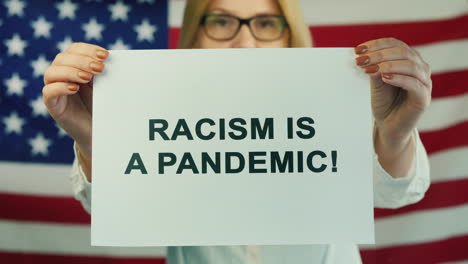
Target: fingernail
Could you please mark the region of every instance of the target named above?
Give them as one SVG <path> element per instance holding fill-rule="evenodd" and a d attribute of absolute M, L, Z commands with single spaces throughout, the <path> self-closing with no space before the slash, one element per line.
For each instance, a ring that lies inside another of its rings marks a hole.
<path fill-rule="evenodd" d="M 368 51 L 368 47 L 366 45 L 363 45 L 355 47 L 355 53 L 358 54 L 362 54 Z"/>
<path fill-rule="evenodd" d="M 379 71 L 379 66 L 377 65 L 372 65 L 365 68 L 365 73 L 375 73 Z"/>
<path fill-rule="evenodd" d="M 78 71 L 78 76 L 82 79 L 87 81 L 91 80 L 91 79 L 93 75 L 91 73 L 80 71 L 79 73 Z"/>
<path fill-rule="evenodd" d="M 98 50 L 96 54 L 98 58 L 102 59 L 106 59 L 109 54 L 109 52 L 104 50 Z"/>
<path fill-rule="evenodd" d="M 89 65 L 92 70 L 97 72 L 101 72 L 103 70 L 104 66 L 104 64 L 103 63 L 91 62 L 90 65 Z"/>
<path fill-rule="evenodd" d="M 357 65 L 362 66 L 368 64 L 370 61 L 370 57 L 366 56 L 359 56 L 361 57 L 357 57 L 356 60 Z"/>
<path fill-rule="evenodd" d="M 388 79 L 392 79 L 393 77 L 393 75 L 391 74 L 386 73 L 382 74 L 383 78 Z"/>
<path fill-rule="evenodd" d="M 79 86 L 75 84 L 68 84 L 67 86 L 69 90 L 70 91 L 74 92 L 78 90 Z"/>

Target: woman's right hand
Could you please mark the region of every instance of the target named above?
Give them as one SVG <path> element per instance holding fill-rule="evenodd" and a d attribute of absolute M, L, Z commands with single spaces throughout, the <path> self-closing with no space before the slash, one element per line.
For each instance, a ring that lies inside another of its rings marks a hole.
<path fill-rule="evenodd" d="M 107 50 L 99 46 L 85 43 L 73 43 L 67 50 L 57 55 L 52 63 L 46 70 L 44 75 L 43 100 L 50 114 L 55 120 L 76 142 L 81 153 L 86 159 L 91 160 L 92 124 L 92 80 L 95 75 L 100 73 L 104 70 L 104 66 L 103 62 L 109 54 Z"/>

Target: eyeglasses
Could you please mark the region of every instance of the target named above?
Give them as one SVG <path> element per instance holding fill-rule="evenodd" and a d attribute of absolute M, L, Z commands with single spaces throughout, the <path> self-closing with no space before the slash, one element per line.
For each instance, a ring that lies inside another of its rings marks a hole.
<path fill-rule="evenodd" d="M 288 25 L 285 17 L 278 15 L 261 15 L 246 19 L 242 19 L 231 15 L 223 14 L 206 14 L 201 19 L 200 24 L 203 26 L 207 36 L 215 40 L 232 40 L 237 34 L 243 24 L 246 24 L 249 28 L 252 34 L 257 40 L 264 41 L 271 41 L 276 40 L 282 37 Z"/>

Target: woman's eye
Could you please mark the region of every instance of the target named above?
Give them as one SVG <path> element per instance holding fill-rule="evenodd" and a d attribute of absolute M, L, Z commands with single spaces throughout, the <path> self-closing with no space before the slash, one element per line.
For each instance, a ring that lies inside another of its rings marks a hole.
<path fill-rule="evenodd" d="M 229 22 L 227 20 L 223 19 L 217 19 L 213 21 L 214 24 L 220 26 L 226 26 Z"/>
<path fill-rule="evenodd" d="M 260 27 L 265 28 L 270 27 L 274 27 L 275 25 L 276 24 L 272 21 L 260 21 L 259 23 Z"/>

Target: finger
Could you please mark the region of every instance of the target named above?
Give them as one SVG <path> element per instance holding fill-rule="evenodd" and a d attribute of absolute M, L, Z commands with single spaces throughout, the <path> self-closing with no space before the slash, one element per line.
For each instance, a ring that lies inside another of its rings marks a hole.
<path fill-rule="evenodd" d="M 110 52 L 99 46 L 92 44 L 84 43 L 80 42 L 76 42 L 71 44 L 69 48 L 64 52 L 69 53 L 79 54 L 83 55 L 88 56 L 97 60 L 103 61 L 104 60 L 108 57 L 109 53 Z"/>
<path fill-rule="evenodd" d="M 407 91 L 408 91 L 408 99 L 412 106 L 418 110 L 422 111 L 427 108 L 430 102 L 431 98 L 431 89 L 425 85 L 416 78 L 410 76 L 399 74 L 382 74 L 382 81 L 389 84 L 394 86 L 399 87 Z"/>
<path fill-rule="evenodd" d="M 87 56 L 78 54 L 68 53 L 58 53 L 51 65 L 60 66 L 67 66 L 75 68 L 95 74 L 101 73 L 104 69 L 104 65 L 101 61 L 93 59 L 92 57 Z"/>
<path fill-rule="evenodd" d="M 375 64 L 378 64 L 385 61 L 398 60 L 410 60 L 422 64 L 422 60 L 419 57 L 413 50 L 414 49 L 409 49 L 405 47 L 398 46 L 390 48 L 386 49 L 383 49 L 371 52 L 368 52 L 364 55 L 359 56 L 355 59 L 357 65 L 362 67 Z"/>
<path fill-rule="evenodd" d="M 399 46 L 409 48 L 409 46 L 405 43 L 397 39 L 393 38 L 381 38 L 379 39 L 373 40 L 362 43 L 355 47 L 355 53 L 358 54 L 363 54 L 369 52 L 378 51 L 376 50 L 386 49 Z"/>
<path fill-rule="evenodd" d="M 60 82 L 55 82 L 47 85 L 43 87 L 42 93 L 43 95 L 43 100 L 46 106 L 50 109 L 55 107 L 57 103 L 58 98 L 61 96 L 75 94 L 79 89 L 79 85 L 74 83 Z"/>
<path fill-rule="evenodd" d="M 66 82 L 83 83 L 87 83 L 93 78 L 93 74 L 76 68 L 65 66 L 51 66 L 46 69 L 44 76 L 44 84 L 46 85 L 53 82 Z"/>
<path fill-rule="evenodd" d="M 422 83 L 427 86 L 429 86 L 430 80 L 430 76 L 428 76 L 425 70 L 422 66 L 412 61 L 408 60 L 397 60 L 395 61 L 387 61 L 377 64 L 368 66 L 364 68 L 364 71 L 372 76 L 379 75 L 380 73 L 393 74 L 400 74 L 410 76 L 418 79 Z"/>

